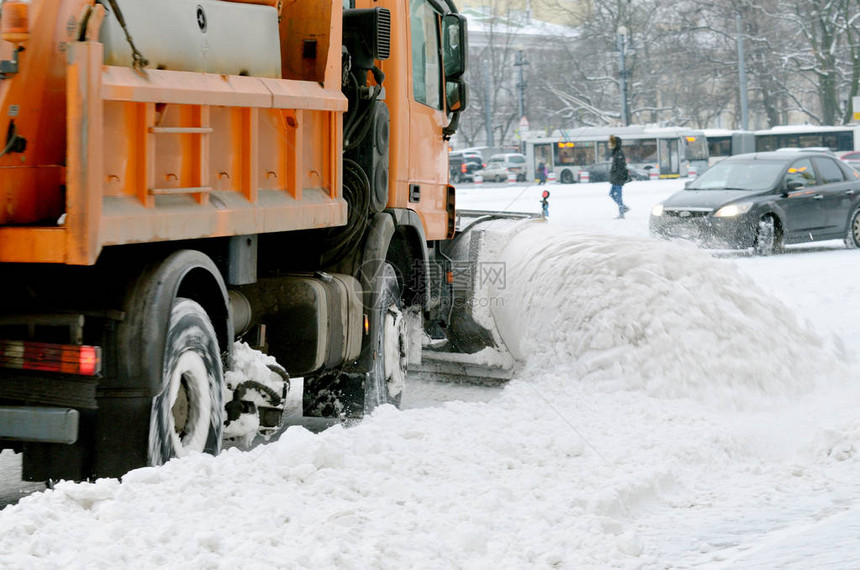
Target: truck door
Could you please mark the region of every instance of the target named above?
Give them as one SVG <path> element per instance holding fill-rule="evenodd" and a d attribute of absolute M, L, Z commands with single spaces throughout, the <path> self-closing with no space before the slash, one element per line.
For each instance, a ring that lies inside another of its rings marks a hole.
<path fill-rule="evenodd" d="M 411 77 L 409 108 L 410 112 L 409 131 L 408 176 L 411 187 L 420 186 L 421 201 L 442 199 L 447 171 L 445 166 L 446 148 L 441 133 L 447 122 L 443 106 L 443 74 L 440 43 L 440 13 L 429 0 L 410 0 Z"/>

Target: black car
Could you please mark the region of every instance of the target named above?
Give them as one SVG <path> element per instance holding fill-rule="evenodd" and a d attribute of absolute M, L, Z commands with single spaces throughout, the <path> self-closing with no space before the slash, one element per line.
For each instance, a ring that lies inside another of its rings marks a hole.
<path fill-rule="evenodd" d="M 580 182 L 583 177 L 582 172 L 587 171 L 589 178 L 589 182 L 605 182 L 609 180 L 609 174 L 611 166 L 611 162 L 600 162 L 583 168 L 580 172 Z M 647 171 L 628 165 L 628 170 L 631 180 L 649 180 L 649 174 Z"/>
<path fill-rule="evenodd" d="M 474 181 L 474 173 L 483 168 L 483 162 L 482 155 L 476 152 L 463 151 L 449 152 L 449 176 L 451 181 L 455 183 Z"/>
<path fill-rule="evenodd" d="M 757 254 L 765 255 L 782 250 L 782 245 L 832 239 L 843 239 L 848 248 L 860 247 L 860 173 L 834 157 L 820 153 L 805 151 L 778 151 L 738 155 L 718 162 L 687 186 L 652 209 L 650 227 L 652 234 L 664 237 L 678 237 L 694 240 L 708 247 L 753 248 Z"/>

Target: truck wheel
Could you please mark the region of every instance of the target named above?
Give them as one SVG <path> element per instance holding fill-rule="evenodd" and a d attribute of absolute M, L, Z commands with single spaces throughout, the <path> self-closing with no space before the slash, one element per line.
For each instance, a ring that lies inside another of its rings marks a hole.
<path fill-rule="evenodd" d="M 220 453 L 223 427 L 223 371 L 216 334 L 206 311 L 196 302 L 186 298 L 177 298 L 173 303 L 166 339 L 163 363 L 163 387 L 161 392 L 153 398 L 149 437 L 148 465 L 159 465 L 174 457 L 182 457 L 193 452 Z"/>
<path fill-rule="evenodd" d="M 375 319 L 372 319 L 371 340 L 375 357 L 365 388 L 365 399 L 364 412 L 368 413 L 380 405 L 391 404 L 399 407 L 406 380 L 407 360 L 407 336 L 406 323 L 402 310 L 402 303 L 396 273 L 392 265 L 386 262 L 375 284 L 373 297 L 377 300 L 374 304 Z"/>

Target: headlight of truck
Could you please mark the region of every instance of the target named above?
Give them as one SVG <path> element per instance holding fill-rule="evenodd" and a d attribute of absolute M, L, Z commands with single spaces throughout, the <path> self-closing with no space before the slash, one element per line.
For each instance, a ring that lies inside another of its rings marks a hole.
<path fill-rule="evenodd" d="M 660 203 L 655 205 L 652 209 L 651 214 L 656 217 L 660 217 L 662 215 L 663 211 L 663 205 L 664 204 Z"/>
<path fill-rule="evenodd" d="M 748 212 L 752 205 L 751 201 L 746 203 L 730 204 L 719 209 L 714 215 L 716 217 L 732 217 Z"/>

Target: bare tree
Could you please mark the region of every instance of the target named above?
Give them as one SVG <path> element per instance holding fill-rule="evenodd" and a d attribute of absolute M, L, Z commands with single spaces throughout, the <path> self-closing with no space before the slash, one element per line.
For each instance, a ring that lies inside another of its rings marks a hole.
<path fill-rule="evenodd" d="M 478 140 L 485 141 L 488 124 L 492 133 L 492 142 L 496 145 L 510 144 L 519 119 L 518 110 L 517 75 L 514 65 L 522 38 L 521 34 L 527 22 L 526 15 L 513 9 L 507 0 L 503 0 L 494 6 L 494 10 L 478 21 L 470 35 L 469 63 L 466 79 L 470 87 L 470 109 L 462 118 L 458 134 L 467 146 L 474 146 Z"/>
<path fill-rule="evenodd" d="M 751 123 L 761 128 L 802 120 L 823 124 L 849 123 L 852 118 L 851 99 L 860 93 L 860 2 L 856 0 L 712 0 L 706 3 L 695 0 L 679 0 L 670 4 L 656 0 L 607 0 L 591 3 L 586 13 L 574 12 L 567 1 L 557 0 L 558 21 L 577 21 L 569 33 L 546 39 L 539 45 L 527 45 L 528 75 L 527 114 L 533 130 L 620 123 L 622 103 L 618 42 L 619 29 L 626 31 L 624 68 L 631 124 L 669 124 L 702 128 L 726 124 L 741 127 L 738 38 L 742 38 Z M 523 14 L 498 8 L 484 25 L 482 42 L 472 45 L 469 79 L 471 87 L 471 110 L 460 131 L 468 142 L 481 137 L 489 116 L 496 142 L 509 142 L 517 120 L 517 69 L 513 64 L 527 23 Z"/>

